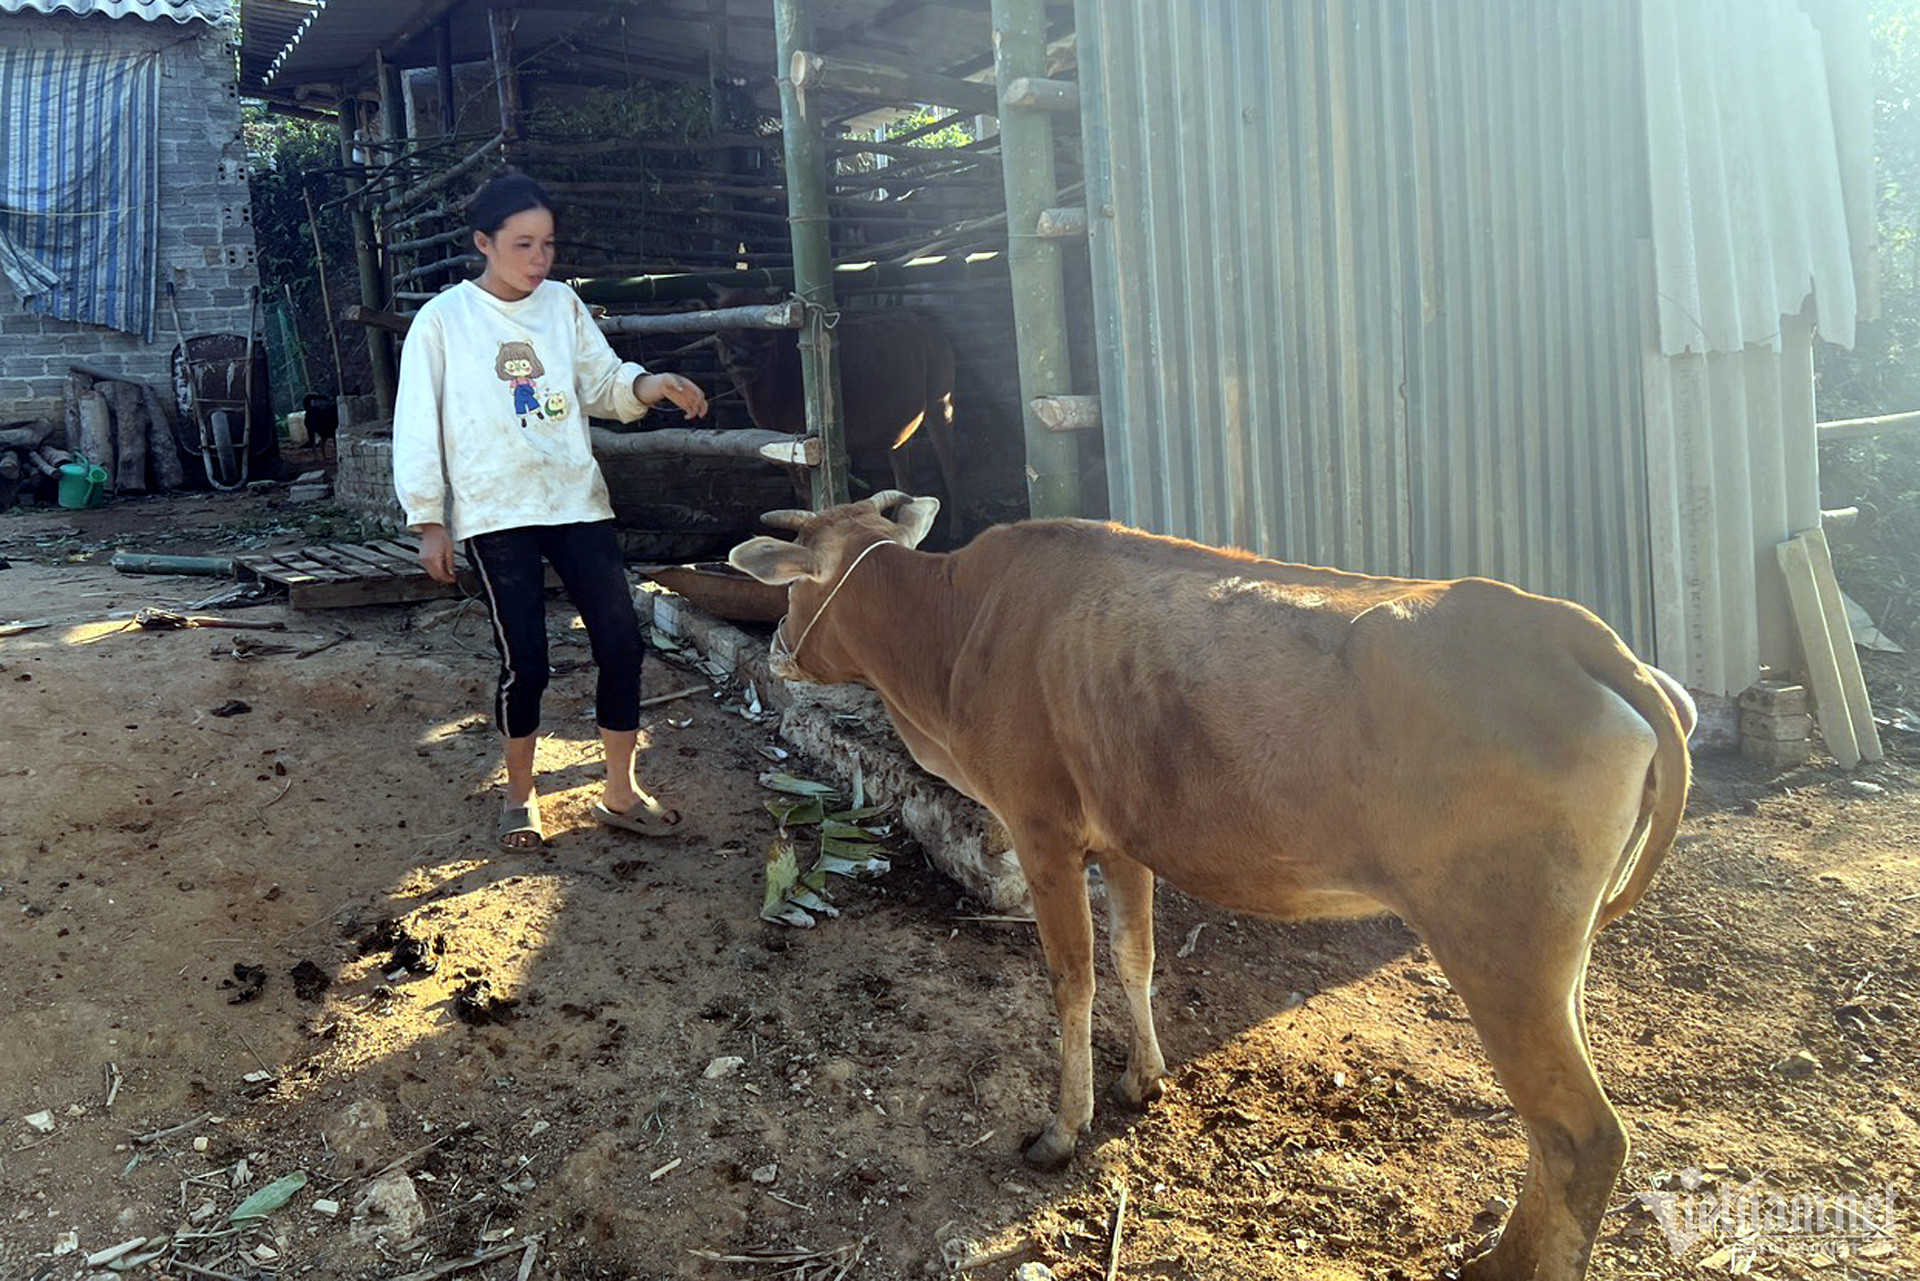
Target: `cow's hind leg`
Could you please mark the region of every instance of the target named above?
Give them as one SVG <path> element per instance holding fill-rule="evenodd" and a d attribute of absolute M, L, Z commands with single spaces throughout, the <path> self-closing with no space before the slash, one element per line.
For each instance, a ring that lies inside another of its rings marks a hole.
<path fill-rule="evenodd" d="M 1058 1106 L 1053 1117 L 1025 1148 L 1025 1160 L 1039 1168 L 1054 1169 L 1064 1166 L 1074 1154 L 1079 1134 L 1089 1126 L 1092 1116 L 1091 1011 L 1094 991 L 1093 934 L 1083 852 L 1057 836 L 1050 840 L 1010 825 L 1022 869 L 1029 883 L 1059 1022 L 1061 1067 Z"/>
<path fill-rule="evenodd" d="M 1627 1137 L 1594 1072 L 1583 1029 L 1583 990 L 1589 945 L 1586 921 L 1552 920 L 1552 908 L 1539 907 L 1528 920 L 1527 909 L 1509 903 L 1499 929 L 1460 920 L 1428 936 L 1436 957 L 1468 1007 L 1496 1073 L 1528 1131 L 1529 1162 L 1523 1191 L 1493 1250 L 1469 1262 L 1462 1275 L 1466 1281 L 1578 1281 L 1584 1277 L 1595 1236 L 1628 1149 Z"/>
<path fill-rule="evenodd" d="M 1155 955 L 1153 920 L 1154 873 L 1146 866 L 1122 855 L 1104 854 L 1099 859 L 1108 892 L 1109 906 L 1109 941 L 1112 960 L 1127 1001 L 1132 1026 L 1127 1071 L 1112 1089 L 1116 1102 L 1137 1112 L 1160 1097 L 1166 1068 L 1155 1030 L 1151 1005 L 1151 989 Z"/>

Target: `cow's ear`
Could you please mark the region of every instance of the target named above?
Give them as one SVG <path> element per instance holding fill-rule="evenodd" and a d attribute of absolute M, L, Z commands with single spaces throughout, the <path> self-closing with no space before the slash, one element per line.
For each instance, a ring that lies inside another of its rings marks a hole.
<path fill-rule="evenodd" d="M 733 548 L 728 557 L 729 564 L 765 584 L 783 586 L 802 579 L 819 580 L 817 557 L 812 550 L 797 543 L 759 535 Z"/>
<path fill-rule="evenodd" d="M 940 509 L 940 499 L 929 496 L 913 498 L 899 505 L 891 514 L 891 519 L 902 528 L 905 534 L 905 542 L 908 547 L 917 547 L 932 529 Z"/>

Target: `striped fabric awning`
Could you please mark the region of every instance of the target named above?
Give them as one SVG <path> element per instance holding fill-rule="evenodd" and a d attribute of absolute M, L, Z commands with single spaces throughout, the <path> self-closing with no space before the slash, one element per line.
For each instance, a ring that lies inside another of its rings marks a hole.
<path fill-rule="evenodd" d="M 159 54 L 100 51 L 36 51 L 0 49 L 0 273 L 33 312 L 152 337 L 156 273 Z"/>

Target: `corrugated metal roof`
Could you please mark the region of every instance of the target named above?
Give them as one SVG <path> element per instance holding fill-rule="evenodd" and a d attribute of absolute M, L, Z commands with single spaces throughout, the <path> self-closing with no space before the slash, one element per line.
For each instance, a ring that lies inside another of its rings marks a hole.
<path fill-rule="evenodd" d="M 81 16 L 99 15 L 111 18 L 135 17 L 149 20 L 170 19 L 178 23 L 202 21 L 217 25 L 231 20 L 233 7 L 231 0 L 0 0 L 0 12 L 9 13 L 31 12 L 44 14 L 69 13 Z"/>
<path fill-rule="evenodd" d="M 300 8 L 303 21 L 289 34 L 283 26 L 243 26 L 242 67 L 261 69 L 243 76 L 243 90 L 331 105 L 341 96 L 371 92 L 374 49 L 379 49 L 393 66 L 418 67 L 434 65 L 434 27 L 445 18 L 454 62 L 487 59 L 491 51 L 487 5 L 456 0 L 328 0 L 312 5 L 292 5 L 286 0 L 246 0 L 248 12 Z M 580 69 L 628 74 L 636 78 L 706 79 L 714 9 L 704 2 L 691 5 L 670 0 L 608 0 L 602 4 L 524 5 L 514 10 L 515 42 L 522 56 L 553 41 L 572 42 L 571 62 Z M 811 7 L 821 50 L 852 59 L 947 70 L 970 58 L 981 68 L 991 65 L 989 0 L 957 0 L 903 4 L 896 0 L 815 0 Z M 776 55 L 771 0 L 725 0 L 726 52 L 732 66 L 750 71 L 754 89 L 768 105 L 777 102 L 772 80 Z"/>
<path fill-rule="evenodd" d="M 1543 5 L 1521 0 L 1415 6 L 1378 0 L 1302 0 L 1282 6 L 1239 0 L 1084 0 L 1077 6 L 1109 490 L 1115 517 L 1154 529 L 1294 560 L 1388 574 L 1489 575 L 1588 604 L 1646 653 L 1652 639 L 1634 243 L 1644 234 L 1645 178 L 1633 9 L 1608 0 Z"/>

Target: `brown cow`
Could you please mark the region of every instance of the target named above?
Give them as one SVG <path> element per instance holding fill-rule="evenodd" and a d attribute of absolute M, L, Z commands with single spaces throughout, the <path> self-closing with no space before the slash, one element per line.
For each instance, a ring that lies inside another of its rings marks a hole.
<path fill-rule="evenodd" d="M 1593 935 L 1638 900 L 1674 839 L 1689 788 L 1692 702 L 1673 679 L 1641 662 L 1587 609 L 1488 580 L 1394 580 L 1287 564 L 1094 522 L 1050 519 L 995 527 L 948 555 L 914 551 L 937 515 L 937 500 L 889 493 L 819 513 L 771 512 L 766 523 L 797 531 L 797 542 L 757 537 L 733 549 L 731 563 L 766 583 L 790 585 L 788 612 L 775 637 L 775 669 L 788 679 L 865 683 L 877 691 L 913 757 L 1005 822 L 1030 886 L 1062 1030 L 1059 1109 L 1025 1154 L 1043 1167 L 1066 1163 L 1092 1114 L 1093 937 L 1084 867 L 1097 862 L 1109 889 L 1112 955 L 1133 1018 L 1129 1063 L 1115 1093 L 1133 1107 L 1157 1097 L 1165 1068 L 1151 1019 L 1152 891 L 1157 874 L 1189 894 L 1267 916 L 1397 914 L 1421 934 L 1470 1011 L 1492 1063 L 1529 1133 L 1525 1189 L 1495 1248 L 1467 1268 L 1474 1278 L 1578 1281 L 1629 1145 L 1591 1064 L 1584 1025 L 1584 979 Z"/>
<path fill-rule="evenodd" d="M 952 435 L 955 366 L 952 348 L 945 336 L 918 311 L 898 309 L 843 316 L 833 331 L 838 338 L 845 441 L 853 473 L 877 489 L 888 480 L 901 489 L 912 486 L 911 446 L 922 433 L 932 446 L 948 506 L 948 535 L 958 538 L 960 495 Z M 799 434 L 807 429 L 797 334 L 789 330 L 728 329 L 716 332 L 721 363 L 743 397 L 752 421 L 763 430 Z M 714 287 L 716 307 L 767 305 L 785 297 L 779 290 Z"/>

